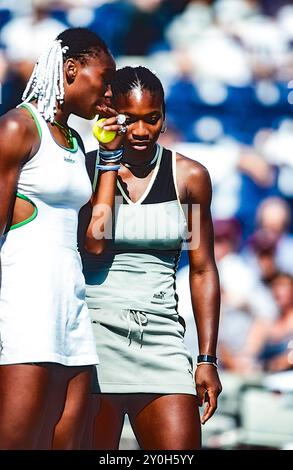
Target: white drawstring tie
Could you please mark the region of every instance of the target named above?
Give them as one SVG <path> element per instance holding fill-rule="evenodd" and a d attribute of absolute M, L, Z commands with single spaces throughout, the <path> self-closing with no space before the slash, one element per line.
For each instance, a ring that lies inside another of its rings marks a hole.
<path fill-rule="evenodd" d="M 144 331 L 143 326 L 147 325 L 148 321 L 145 312 L 143 312 L 139 310 L 135 310 L 131 309 L 132 310 L 128 310 L 127 315 L 128 328 L 128 332 L 127 339 L 129 339 L 129 343 L 128 346 L 132 345 L 131 344 L 132 329 L 131 326 L 131 318 L 139 325 L 140 337 L 140 348 L 142 348 L 143 336 Z"/>

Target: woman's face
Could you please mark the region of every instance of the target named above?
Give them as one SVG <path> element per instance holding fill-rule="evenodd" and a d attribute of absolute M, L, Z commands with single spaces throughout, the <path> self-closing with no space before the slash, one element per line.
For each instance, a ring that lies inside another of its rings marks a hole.
<path fill-rule="evenodd" d="M 93 119 L 98 114 L 100 114 L 102 105 L 110 106 L 112 93 L 111 92 L 110 83 L 115 72 L 115 63 L 113 59 L 109 54 L 101 53 L 99 57 L 90 57 L 85 64 L 76 63 L 76 74 L 72 83 L 67 83 L 66 96 L 66 101 L 70 100 L 70 111 L 75 114 L 86 119 Z"/>
<path fill-rule="evenodd" d="M 124 145 L 124 149 L 128 154 L 135 153 L 137 157 L 139 151 L 143 154 L 152 152 L 155 144 L 160 134 L 164 119 L 162 106 L 162 102 L 158 94 L 154 94 L 147 90 L 143 90 L 133 89 L 128 95 L 119 95 L 113 102 L 115 109 L 120 113 L 126 115 L 127 132 L 125 136 Z"/>
<path fill-rule="evenodd" d="M 281 310 L 291 308 L 293 307 L 293 279 L 289 276 L 278 276 L 272 283 L 272 291 L 276 301 Z"/>

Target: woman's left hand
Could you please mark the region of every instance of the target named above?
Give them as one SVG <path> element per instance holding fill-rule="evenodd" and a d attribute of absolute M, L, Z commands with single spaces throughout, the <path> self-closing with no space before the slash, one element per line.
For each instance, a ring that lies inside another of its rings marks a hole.
<path fill-rule="evenodd" d="M 217 408 L 217 399 L 222 390 L 221 384 L 216 367 L 210 364 L 202 364 L 196 367 L 195 376 L 196 389 L 199 402 L 199 406 L 203 406 L 206 401 L 207 403 L 204 412 L 201 418 L 202 425 L 213 415 Z"/>

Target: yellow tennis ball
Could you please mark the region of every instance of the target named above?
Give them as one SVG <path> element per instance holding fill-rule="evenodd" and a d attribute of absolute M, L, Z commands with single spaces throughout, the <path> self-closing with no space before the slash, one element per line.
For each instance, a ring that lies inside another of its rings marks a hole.
<path fill-rule="evenodd" d="M 105 121 L 107 119 L 105 118 L 101 118 L 94 124 L 93 129 L 93 134 L 99 142 L 104 143 L 108 143 L 112 141 L 116 136 L 116 132 L 114 131 L 108 131 L 98 126 L 98 124 Z"/>

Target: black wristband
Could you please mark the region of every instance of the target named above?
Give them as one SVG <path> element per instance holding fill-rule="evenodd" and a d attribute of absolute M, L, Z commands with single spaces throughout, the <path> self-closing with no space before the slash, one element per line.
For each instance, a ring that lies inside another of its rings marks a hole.
<path fill-rule="evenodd" d="M 217 357 L 215 356 L 203 354 L 197 356 L 197 363 L 201 363 L 203 362 L 217 364 Z"/>

